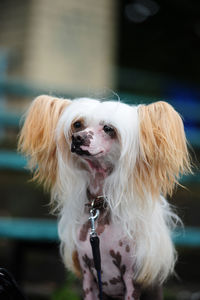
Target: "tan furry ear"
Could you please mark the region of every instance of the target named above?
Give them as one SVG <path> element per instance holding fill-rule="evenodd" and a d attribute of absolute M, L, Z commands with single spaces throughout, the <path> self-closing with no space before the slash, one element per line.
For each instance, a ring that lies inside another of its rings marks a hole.
<path fill-rule="evenodd" d="M 25 121 L 20 134 L 18 146 L 18 150 L 27 156 L 29 160 L 29 167 L 34 173 L 33 179 L 43 183 L 46 188 L 50 188 L 51 185 L 55 182 L 57 171 L 56 146 L 55 137 L 55 132 L 59 118 L 64 110 L 71 102 L 70 100 L 60 99 L 44 95 L 38 97 L 34 100 L 27 113 Z"/>
<path fill-rule="evenodd" d="M 187 148 L 186 139 L 182 120 L 178 113 L 174 110 L 172 106 L 165 102 L 156 102 L 147 106 L 143 105 L 138 108 L 140 127 L 139 137 L 140 139 L 140 154 L 137 162 L 135 175 L 136 185 L 140 193 L 145 188 L 153 194 L 151 195 L 157 195 L 161 193 L 165 196 L 168 194 L 171 196 L 175 185 L 178 181 L 180 174 L 185 174 L 191 172 L 190 160 Z"/>

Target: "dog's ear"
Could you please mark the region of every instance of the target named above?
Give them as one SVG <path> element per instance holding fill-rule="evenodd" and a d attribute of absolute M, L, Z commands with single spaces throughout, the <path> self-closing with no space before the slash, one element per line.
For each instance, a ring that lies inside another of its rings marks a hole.
<path fill-rule="evenodd" d="M 145 105 L 139 106 L 138 111 L 140 124 L 139 125 L 140 152 L 136 167 L 135 178 L 139 192 L 140 191 L 145 189 L 151 192 L 153 196 L 162 193 L 165 197 L 168 193 L 171 197 L 173 191 L 174 185 L 178 183 L 178 180 L 181 174 L 185 174 L 191 171 L 190 161 L 188 152 L 186 139 L 182 120 L 178 113 L 174 110 L 172 106 L 165 102 L 156 102 L 146 106 Z"/>
<path fill-rule="evenodd" d="M 57 171 L 56 147 L 55 134 L 58 121 L 61 115 L 64 110 L 71 102 L 70 100 L 56 98 L 44 95 L 38 97 L 34 100 L 27 113 L 25 117 L 25 121 L 20 134 L 18 146 L 18 150 L 27 156 L 29 161 L 28 167 L 33 171 L 34 175 L 33 179 L 43 183 L 46 188 L 50 188 L 51 185 L 55 182 Z"/>

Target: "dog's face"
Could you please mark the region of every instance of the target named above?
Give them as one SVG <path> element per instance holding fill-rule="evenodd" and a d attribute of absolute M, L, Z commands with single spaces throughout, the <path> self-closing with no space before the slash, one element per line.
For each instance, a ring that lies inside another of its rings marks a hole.
<path fill-rule="evenodd" d="M 90 126 L 86 125 L 83 119 L 75 121 L 72 125 L 72 133 L 71 152 L 76 153 L 77 155 L 89 157 L 89 156 L 98 158 L 104 156 L 112 151 L 115 146 L 118 142 L 118 138 L 117 135 L 116 130 L 112 125 L 108 124 L 95 124 Z"/>
<path fill-rule="evenodd" d="M 118 136 L 117 129 L 110 124 L 106 123 L 102 121 L 98 122 L 92 122 L 92 124 L 87 124 L 87 120 L 83 118 L 72 123 L 71 128 L 71 149 L 72 155 L 76 155 L 80 160 L 85 162 L 89 167 L 89 171 L 90 170 L 100 173 L 104 178 L 111 173 L 114 167 L 115 162 L 119 159 L 120 153 L 120 145 Z"/>
<path fill-rule="evenodd" d="M 111 170 L 119 161 L 122 153 L 124 150 L 128 135 L 129 139 L 128 145 L 131 147 L 133 138 L 135 130 L 134 130 L 137 117 L 135 110 L 121 103 L 109 102 L 101 102 L 94 100 L 80 100 L 78 101 L 74 101 L 63 114 L 58 127 L 58 133 L 64 131 L 65 139 L 62 144 L 67 144 L 71 154 L 67 156 L 73 160 L 71 161 L 89 163 L 89 167 L 100 165 L 102 169 L 107 169 Z M 79 164 L 78 166 L 75 162 L 75 167 L 82 166 Z"/>

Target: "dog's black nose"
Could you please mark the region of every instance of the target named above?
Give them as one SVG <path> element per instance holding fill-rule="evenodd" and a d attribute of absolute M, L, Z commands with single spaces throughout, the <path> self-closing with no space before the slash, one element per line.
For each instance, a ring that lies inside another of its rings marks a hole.
<path fill-rule="evenodd" d="M 82 151 L 80 147 L 80 146 L 84 144 L 84 138 L 80 135 L 72 135 L 71 151 L 72 152 L 76 152 L 74 153 L 80 154 Z"/>
<path fill-rule="evenodd" d="M 78 148 L 79 150 L 80 148 L 80 146 L 83 145 L 84 141 L 83 137 L 79 136 L 81 135 L 75 135 L 77 136 L 72 135 L 72 141 L 71 148 L 71 152 L 76 152 Z"/>
<path fill-rule="evenodd" d="M 74 134 L 72 135 L 71 152 L 75 153 L 79 155 L 89 155 L 91 154 L 87 151 L 82 150 L 81 147 L 83 145 L 85 145 L 86 137 L 87 136 L 82 136 L 78 134 Z"/>
<path fill-rule="evenodd" d="M 75 135 L 77 136 L 72 135 L 72 142 L 75 146 L 79 146 L 83 145 L 84 141 L 84 137 L 83 137 L 80 135 Z"/>

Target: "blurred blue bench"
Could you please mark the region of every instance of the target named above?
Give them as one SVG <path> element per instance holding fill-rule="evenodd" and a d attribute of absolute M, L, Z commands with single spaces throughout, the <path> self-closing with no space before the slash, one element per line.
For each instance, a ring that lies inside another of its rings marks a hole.
<path fill-rule="evenodd" d="M 25 167 L 26 163 L 26 159 L 21 155 L 13 151 L 9 150 L 0 150 L 0 170 L 4 169 L 9 170 L 13 170 L 22 171 Z"/>
<path fill-rule="evenodd" d="M 44 242 L 58 242 L 57 223 L 57 221 L 53 220 L 38 219 L 16 218 L 1 217 L 0 220 L 0 237 L 5 238 L 29 241 Z"/>

